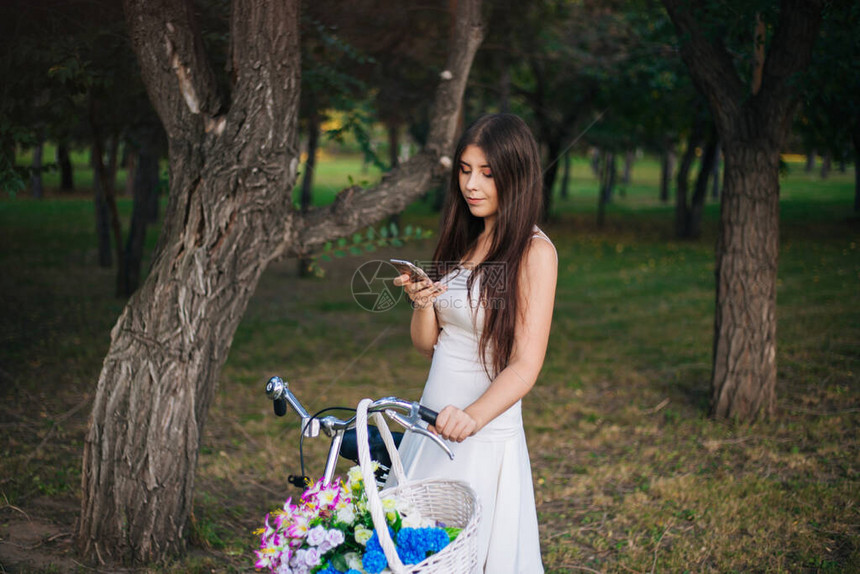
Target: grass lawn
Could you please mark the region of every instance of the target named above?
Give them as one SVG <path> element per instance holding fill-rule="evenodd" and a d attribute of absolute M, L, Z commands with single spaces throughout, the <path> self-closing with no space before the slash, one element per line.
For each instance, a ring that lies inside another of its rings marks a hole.
<path fill-rule="evenodd" d="M 743 424 L 707 418 L 714 304 L 714 248 L 719 207 L 711 201 L 705 210 L 703 239 L 679 242 L 672 237 L 673 211 L 657 199 L 658 165 L 645 159 L 634 166 L 634 183 L 617 193 L 603 228 L 596 228 L 596 183 L 584 159 L 574 161 L 570 197 L 557 201 L 546 229 L 559 250 L 560 273 L 552 335 L 543 374 L 523 404 L 540 520 L 543 556 L 548 572 L 860 572 L 860 442 L 860 223 L 853 213 L 853 173 L 834 173 L 827 181 L 804 173 L 798 163 L 782 181 L 780 261 L 778 291 L 778 411 L 774 420 Z M 299 473 L 297 420 L 274 418 L 262 386 L 273 373 L 285 377 L 311 410 L 391 394 L 418 398 L 429 364 L 410 348 L 406 302 L 383 314 L 364 311 L 349 294 L 352 275 L 364 261 L 389 257 L 428 258 L 433 239 L 324 263 L 325 278 L 299 279 L 292 259 L 273 264 L 264 275 L 236 334 L 207 423 L 199 460 L 188 555 L 167 566 L 137 569 L 142 572 L 251 572 L 254 531 L 266 512 L 298 492 L 286 483 L 286 475 Z M 0 572 L 91 572 L 75 558 L 72 541 L 80 500 L 80 456 L 96 382 L 112 326 L 125 303 L 113 297 L 114 271 L 97 267 L 92 202 L 83 192 L 63 198 L 48 185 L 48 200 L 0 198 Z M 324 203 L 351 180 L 375 181 L 379 172 L 362 173 L 358 159 L 320 161 L 315 200 Z M 429 201 L 418 201 L 405 212 L 402 222 L 437 227 Z M 310 475 L 322 471 L 325 445 L 309 440 L 304 447 Z M 130 200 L 119 198 L 127 231 Z M 151 252 L 158 231 L 152 229 L 147 243 Z"/>

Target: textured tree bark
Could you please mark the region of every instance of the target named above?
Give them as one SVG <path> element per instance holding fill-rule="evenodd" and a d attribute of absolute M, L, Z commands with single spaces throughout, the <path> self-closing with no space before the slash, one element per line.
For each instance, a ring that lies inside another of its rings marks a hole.
<path fill-rule="evenodd" d="M 714 416 L 749 420 L 772 415 L 775 407 L 776 357 L 776 287 L 778 251 L 779 152 L 797 103 L 796 75 L 810 63 L 812 47 L 820 25 L 823 1 L 819 0 L 782 0 L 773 39 L 767 48 L 761 68 L 761 81 L 750 96 L 734 66 L 732 57 L 718 36 L 707 30 L 709 15 L 702 1 L 662 0 L 681 38 L 681 54 L 698 89 L 707 96 L 723 148 L 725 166 L 719 237 L 716 258 L 716 293 L 713 365 L 711 381 L 711 411 Z"/>
<path fill-rule="evenodd" d="M 331 207 L 296 214 L 290 198 L 298 167 L 297 124 L 300 72 L 298 36 L 299 1 L 234 0 L 231 19 L 231 70 L 235 81 L 228 101 L 220 95 L 193 20 L 192 0 L 125 0 L 124 6 L 131 39 L 150 98 L 166 130 L 169 143 L 170 197 L 151 271 L 141 288 L 132 296 L 111 333 L 111 343 L 99 380 L 83 452 L 82 506 L 76 544 L 86 558 L 103 562 L 158 562 L 184 548 L 200 441 L 217 380 L 238 324 L 262 272 L 270 261 L 287 253 L 298 253 L 337 236 L 348 234 L 401 208 L 424 192 L 450 152 L 469 68 L 482 36 L 479 1 L 460 1 L 447 73 L 437 93 L 433 127 L 426 148 L 371 191 L 347 190 Z"/>
<path fill-rule="evenodd" d="M 779 219 L 778 176 L 779 149 L 762 150 L 761 146 L 736 144 L 725 148 L 726 167 L 721 209 L 720 233 L 717 246 L 715 336 L 712 381 L 712 413 L 719 417 L 736 417 L 743 420 L 772 415 L 775 407 L 776 357 L 776 288 L 778 253 Z"/>

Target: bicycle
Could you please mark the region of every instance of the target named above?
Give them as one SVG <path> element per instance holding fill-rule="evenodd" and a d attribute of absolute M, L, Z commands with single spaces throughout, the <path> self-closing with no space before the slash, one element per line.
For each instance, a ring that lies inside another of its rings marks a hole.
<path fill-rule="evenodd" d="M 357 436 L 355 428 L 356 416 L 345 420 L 330 415 L 320 418 L 325 412 L 333 410 L 356 411 L 348 407 L 327 407 L 311 415 L 290 389 L 289 383 L 277 375 L 268 380 L 265 391 L 268 398 L 273 401 L 274 412 L 279 417 L 285 415 L 289 405 L 301 419 L 300 455 L 301 475 L 289 475 L 288 482 L 301 488 L 307 488 L 311 481 L 305 474 L 303 443 L 304 438 L 316 438 L 322 432 L 331 439 L 325 468 L 321 481 L 325 486 L 332 481 L 339 455 L 358 464 L 359 460 Z M 435 426 L 438 413 L 416 402 L 390 396 L 373 401 L 368 409 L 368 414 L 381 413 L 408 430 L 415 432 L 431 439 L 453 459 L 454 455 L 441 438 L 420 425 L 419 420 Z M 374 426 L 368 427 L 371 458 L 380 465 L 376 473 L 377 485 L 381 487 L 385 483 L 391 464 L 390 456 L 379 431 Z M 394 432 L 395 444 L 399 444 L 404 433 Z"/>

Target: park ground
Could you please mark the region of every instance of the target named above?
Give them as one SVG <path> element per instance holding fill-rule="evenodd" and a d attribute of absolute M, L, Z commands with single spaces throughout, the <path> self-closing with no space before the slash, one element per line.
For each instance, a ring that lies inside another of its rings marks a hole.
<path fill-rule="evenodd" d="M 673 211 L 657 199 L 657 164 L 643 159 L 633 171 L 634 183 L 617 192 L 603 228 L 596 227 L 596 183 L 583 159 L 574 163 L 571 196 L 559 200 L 546 229 L 559 250 L 559 285 L 550 347 L 540 381 L 523 403 L 547 572 L 787 572 L 810 573 L 860 572 L 860 442 L 860 222 L 853 212 L 853 172 L 834 173 L 825 181 L 794 163 L 782 180 L 778 315 L 777 413 L 772 419 L 748 424 L 707 418 L 714 301 L 714 251 L 719 207 L 709 199 L 702 239 L 678 242 L 672 235 Z M 364 261 L 389 258 L 425 259 L 431 254 L 433 239 L 322 263 L 323 278 L 298 278 L 295 260 L 278 261 L 265 273 L 236 334 L 205 429 L 197 476 L 188 554 L 168 565 L 109 570 L 82 562 L 72 550 L 79 505 L 82 443 L 101 363 L 109 344 L 109 331 L 125 303 L 113 295 L 114 271 L 97 267 L 91 200 L 85 192 L 62 197 L 48 187 L 47 200 L 0 197 L 0 572 L 252 572 L 253 535 L 265 513 L 296 493 L 285 477 L 299 471 L 297 420 L 275 418 L 262 391 L 265 380 L 274 373 L 286 377 L 311 410 L 390 394 L 418 398 L 429 364 L 410 348 L 406 302 L 386 312 L 370 313 L 356 304 L 349 290 L 354 272 Z M 375 179 L 354 161 L 330 158 L 320 164 L 315 195 L 321 203 L 352 179 Z M 407 209 L 401 222 L 435 229 L 436 218 L 425 201 Z M 324 444 L 307 442 L 304 451 L 311 474 L 322 469 Z M 123 197 L 120 208 L 127 219 L 131 202 Z M 150 253 L 158 231 L 152 229 L 148 241 Z"/>

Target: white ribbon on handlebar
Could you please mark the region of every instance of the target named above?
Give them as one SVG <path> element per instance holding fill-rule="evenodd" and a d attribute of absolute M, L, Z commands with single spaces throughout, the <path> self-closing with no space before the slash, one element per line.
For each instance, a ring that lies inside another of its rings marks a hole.
<path fill-rule="evenodd" d="M 356 413 L 356 430 L 359 461 L 372 520 L 389 567 L 394 574 L 404 574 L 406 570 L 396 551 L 396 547 L 389 533 L 385 514 L 376 484 L 376 480 L 370 453 L 368 430 L 368 408 L 372 403 L 371 399 L 366 398 L 359 402 Z M 381 413 L 376 412 L 372 415 L 381 435 L 392 462 L 391 470 L 397 480 L 397 484 L 403 484 L 405 480 L 405 474 L 399 454 L 391 433 L 385 420 Z"/>

